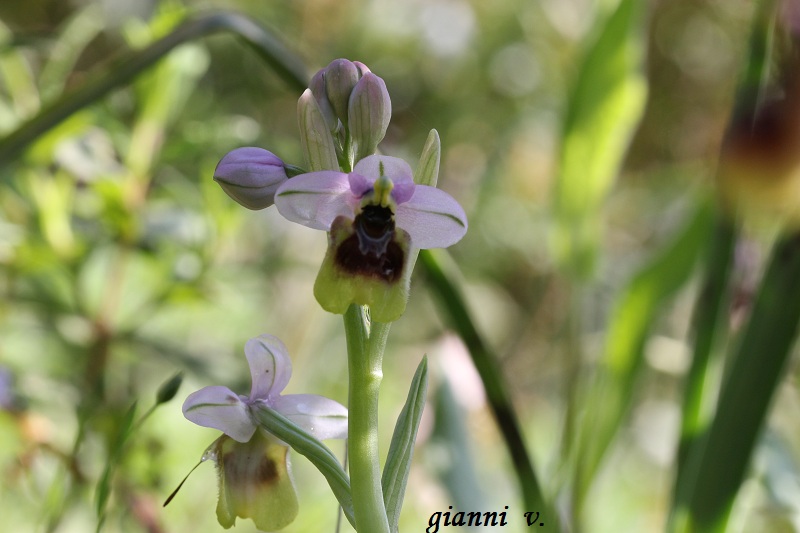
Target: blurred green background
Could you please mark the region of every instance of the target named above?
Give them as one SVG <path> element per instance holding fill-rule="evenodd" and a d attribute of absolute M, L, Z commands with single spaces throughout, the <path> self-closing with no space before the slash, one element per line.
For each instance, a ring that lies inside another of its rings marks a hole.
<path fill-rule="evenodd" d="M 189 392 L 220 383 L 246 394 L 250 382 L 242 350 L 245 340 L 264 332 L 281 336 L 293 356 L 294 375 L 287 392 L 319 392 L 346 404 L 346 350 L 339 317 L 321 311 L 310 290 L 326 247 L 323 234 L 283 221 L 274 208 L 252 213 L 233 203 L 211 179 L 216 162 L 229 150 L 242 146 L 266 147 L 289 163 L 302 165 L 296 118 L 296 93 L 250 50 L 229 35 L 217 35 L 182 46 L 130 84 L 71 117 L 0 169 L 0 515 L 8 531 L 84 532 L 97 529 L 98 484 L 134 400 L 140 417 L 153 403 L 159 386 L 177 371 L 186 377 L 177 398 L 155 410 L 129 438 L 111 478 L 103 531 L 216 532 L 216 476 L 210 464 L 201 465 L 168 508 L 160 505 L 219 433 L 185 421 L 179 406 Z M 363 62 L 387 82 L 394 114 L 382 151 L 415 163 L 430 128 L 438 129 L 443 143 L 439 186 L 462 202 L 471 222 L 468 236 L 450 251 L 464 274 L 459 280 L 480 328 L 497 353 L 546 491 L 555 494 L 564 480 L 562 428 L 575 397 L 569 384 L 598 364 L 613 300 L 635 271 L 679 229 L 710 182 L 745 52 L 752 4 L 743 0 L 653 0 L 636 28 L 644 47 L 648 100 L 613 190 L 601 206 L 597 260 L 590 279 L 576 280 L 558 259 L 553 201 L 567 102 L 582 59 L 611 2 L 599 0 L 449 0 L 159 1 L 3 0 L 0 4 L 0 136 L 8 134 L 48 104 L 113 67 L 115 58 L 168 33 L 185 15 L 233 9 L 271 29 L 315 71 L 339 56 Z M 430 515 L 458 502 L 482 510 L 509 510 L 509 531 L 527 530 L 508 457 L 462 342 L 446 328 L 420 274 L 416 276 L 406 315 L 394 325 L 386 355 L 381 410 L 383 451 L 417 363 L 428 352 L 432 365 L 431 399 L 422 426 L 400 529 L 423 532 Z M 688 364 L 687 330 L 694 292 L 692 284 L 664 308 L 647 345 L 645 369 L 633 393 L 633 405 L 588 496 L 581 520 L 587 532 L 660 531 L 668 511 L 680 409 L 680 380 Z M 793 376 L 781 390 L 757 476 L 740 495 L 748 531 L 800 531 L 800 488 L 795 463 L 800 405 Z M 301 456 L 292 456 L 302 513 L 286 532 L 333 531 L 337 506 L 323 479 Z M 240 520 L 236 531 L 253 531 L 251 522 Z"/>

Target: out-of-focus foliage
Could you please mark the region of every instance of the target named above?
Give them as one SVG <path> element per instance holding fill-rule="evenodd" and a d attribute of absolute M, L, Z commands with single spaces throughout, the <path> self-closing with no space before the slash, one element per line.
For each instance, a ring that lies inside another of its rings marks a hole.
<path fill-rule="evenodd" d="M 311 289 L 326 244 L 323 234 L 285 223 L 273 209 L 251 213 L 230 200 L 211 178 L 218 159 L 240 145 L 265 147 L 291 164 L 303 165 L 297 134 L 296 94 L 251 51 L 229 36 L 219 35 L 181 46 L 150 71 L 59 125 L 0 171 L 0 517 L 17 531 L 121 531 L 215 531 L 216 474 L 203 463 L 166 509 L 160 505 L 218 434 L 184 421 L 179 404 L 190 390 L 219 382 L 244 393 L 249 379 L 241 354 L 244 341 L 261 333 L 279 334 L 294 356 L 293 389 L 323 394 L 346 403 L 346 357 L 339 317 L 321 311 Z M 0 3 L 0 135 L 6 135 L 51 102 L 110 68 L 122 50 L 142 47 L 170 31 L 185 15 L 215 9 L 238 10 L 273 30 L 315 70 L 339 56 L 361 61 L 386 80 L 394 116 L 382 152 L 416 161 L 431 127 L 439 131 L 443 148 L 439 186 L 458 199 L 470 217 L 470 232 L 451 252 L 464 276 L 459 281 L 477 324 L 499 357 L 532 453 L 550 496 L 570 492 L 562 429 L 592 415 L 591 405 L 579 410 L 570 383 L 593 376 L 602 354 L 614 302 L 632 276 L 681 229 L 710 182 L 746 46 L 752 4 L 743 0 L 683 0 L 650 2 L 636 29 L 644 38 L 648 101 L 622 168 L 605 201 L 594 204 L 598 239 L 594 282 L 576 288 L 551 255 L 555 213 L 551 206 L 568 103 L 583 57 L 616 3 L 609 0 L 460 0 L 252 2 L 244 0 L 5 0 Z M 523 531 L 524 517 L 508 459 L 463 345 L 450 335 L 418 276 L 405 316 L 395 325 L 386 356 L 381 406 L 382 450 L 388 449 L 392 428 L 422 353 L 430 353 L 431 386 L 441 405 L 462 410 L 469 442 L 449 442 L 430 408 L 423 416 L 399 529 L 422 532 L 432 512 L 445 510 L 458 498 L 495 511 L 509 505 L 509 531 Z M 658 531 L 667 520 L 678 431 L 682 377 L 688 363 L 688 323 L 694 294 L 690 287 L 658 307 L 636 383 L 629 386 L 630 409 L 577 514 L 585 531 Z M 797 469 L 798 397 L 796 387 L 786 382 L 770 417 L 771 432 L 733 515 L 746 530 L 797 531 L 797 510 L 785 493 L 785 472 Z M 285 532 L 332 531 L 337 507 L 322 476 L 299 455 L 292 454 L 301 515 Z M 179 370 L 186 378 L 176 398 L 150 411 L 160 386 Z M 448 486 L 448 479 L 478 480 L 480 487 Z M 474 464 L 461 470 L 449 460 L 473 457 Z M 236 531 L 253 531 L 252 523 L 240 520 Z"/>

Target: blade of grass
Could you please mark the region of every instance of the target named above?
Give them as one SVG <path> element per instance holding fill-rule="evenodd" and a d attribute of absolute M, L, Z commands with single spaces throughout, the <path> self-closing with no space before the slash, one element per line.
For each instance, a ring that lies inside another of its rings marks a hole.
<path fill-rule="evenodd" d="M 701 455 L 705 436 L 713 413 L 706 413 L 717 390 L 707 390 L 707 378 L 713 365 L 714 346 L 718 339 L 722 312 L 727 302 L 726 291 L 730 274 L 730 267 L 736 239 L 736 228 L 732 222 L 720 217 L 717 222 L 704 283 L 696 304 L 694 320 L 694 350 L 692 362 L 686 381 L 682 410 L 681 432 L 677 460 L 677 467 L 669 528 L 677 527 L 680 513 L 679 507 L 686 505 L 697 472 L 689 472 L 690 458 Z M 763 0 L 756 6 L 748 48 L 748 58 L 738 86 L 732 122 L 736 123 L 740 116 L 756 116 L 769 73 L 771 62 L 776 0 Z M 693 465 L 698 465 L 699 459 L 693 459 Z"/>
<path fill-rule="evenodd" d="M 0 168 L 18 158 L 21 152 L 35 140 L 73 114 L 118 88 L 129 83 L 144 70 L 150 67 L 179 45 L 220 32 L 229 32 L 240 38 L 256 52 L 285 81 L 294 89 L 301 91 L 307 86 L 307 76 L 303 62 L 296 57 L 267 30 L 245 16 L 234 13 L 221 12 L 188 20 L 171 33 L 142 50 L 129 52 L 91 81 L 47 106 L 31 119 L 0 141 Z"/>
<path fill-rule="evenodd" d="M 621 0 L 616 9 L 607 19 L 585 56 L 579 70 L 576 82 L 568 100 L 560 154 L 560 173 L 556 183 L 554 203 L 556 226 L 553 242 L 556 247 L 556 255 L 575 277 L 585 279 L 592 273 L 601 223 L 599 219 L 601 208 L 618 172 L 630 139 L 643 112 L 647 89 L 641 67 L 643 54 L 641 23 L 642 2 L 635 0 Z"/>
<path fill-rule="evenodd" d="M 426 401 L 427 383 L 427 356 L 424 356 L 417 369 L 413 378 L 405 404 L 397 420 L 383 472 L 381 481 L 388 518 L 391 531 L 397 533 L 399 525 L 399 518 L 402 507 L 412 460 L 417 433 Z"/>
<path fill-rule="evenodd" d="M 794 234 L 781 240 L 776 246 L 753 308 L 750 319 L 722 387 L 715 417 L 698 452 L 689 458 L 690 487 L 686 503 L 679 501 L 676 522 L 678 531 L 697 531 L 720 532 L 724 531 L 730 509 L 744 477 L 755 444 L 794 343 L 800 321 L 800 234 Z"/>
<path fill-rule="evenodd" d="M 686 461 L 709 421 L 708 405 L 713 391 L 708 391 L 707 382 L 709 372 L 713 365 L 713 351 L 720 335 L 720 328 L 723 312 L 727 307 L 726 291 L 730 274 L 730 266 L 736 238 L 735 228 L 727 221 L 720 217 L 717 221 L 712 240 L 704 281 L 697 300 L 693 322 L 695 339 L 692 362 L 686 378 L 685 388 L 682 406 L 682 416 L 680 440 L 677 458 L 677 471 L 674 486 L 675 500 L 681 498 L 680 494 L 685 490 Z"/>

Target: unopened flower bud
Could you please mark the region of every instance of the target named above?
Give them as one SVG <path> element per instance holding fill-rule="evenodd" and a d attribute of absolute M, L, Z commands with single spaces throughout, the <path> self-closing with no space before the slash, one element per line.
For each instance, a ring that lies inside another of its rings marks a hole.
<path fill-rule="evenodd" d="M 326 90 L 325 75 L 326 70 L 322 69 L 313 76 L 309 84 L 309 87 L 318 105 L 328 127 L 331 132 L 336 132 L 339 128 L 339 120 L 334 111 L 328 98 Z"/>
<path fill-rule="evenodd" d="M 351 135 L 356 145 L 356 162 L 375 153 L 378 145 L 385 135 L 391 118 L 391 101 L 384 81 L 379 77 L 371 73 L 366 73 L 355 86 L 351 94 L 349 104 L 349 125 Z"/>
<path fill-rule="evenodd" d="M 275 191 L 288 179 L 283 161 L 269 151 L 254 147 L 246 147 L 233 150 L 224 156 L 215 169 L 214 178 L 231 198 L 248 209 L 257 210 L 263 209 L 273 204 Z"/>
<path fill-rule="evenodd" d="M 179 372 L 173 376 L 159 387 L 156 397 L 156 404 L 161 404 L 170 401 L 177 393 L 182 383 L 183 378 L 183 374 Z"/>
<path fill-rule="evenodd" d="M 336 133 L 341 125 L 348 127 L 350 98 L 355 86 L 364 75 L 371 72 L 369 68 L 361 62 L 344 59 L 336 59 L 327 66 L 316 73 L 310 82 L 309 87 L 331 132 Z"/>
<path fill-rule="evenodd" d="M 350 61 L 345 59 L 337 59 L 332 62 L 326 67 L 324 75 L 326 91 L 328 99 L 335 113 L 345 126 L 347 126 L 348 114 L 348 104 L 350 100 L 351 93 L 361 77 L 361 73 L 357 65 Z"/>
<path fill-rule="evenodd" d="M 339 166 L 333 137 L 327 126 L 322 111 L 311 90 L 307 89 L 298 101 L 298 116 L 301 144 L 306 160 L 311 171 L 330 170 L 337 170 Z"/>

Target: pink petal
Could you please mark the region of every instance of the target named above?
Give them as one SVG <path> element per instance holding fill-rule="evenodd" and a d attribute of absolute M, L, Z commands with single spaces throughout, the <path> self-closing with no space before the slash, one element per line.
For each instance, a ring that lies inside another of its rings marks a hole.
<path fill-rule="evenodd" d="M 275 204 L 283 217 L 289 220 L 314 229 L 328 230 L 334 219 L 340 215 L 353 216 L 354 206 L 356 202 L 351 193 L 348 175 L 344 173 L 333 171 L 322 171 L 299 175 L 290 179 L 279 187 L 275 195 Z"/>
<path fill-rule="evenodd" d="M 250 367 L 252 382 L 250 401 L 258 399 L 269 399 L 278 395 L 288 384 L 292 371 L 291 362 L 286 346 L 278 338 L 271 335 L 263 334 L 248 341 L 245 346 L 245 354 Z"/>
<path fill-rule="evenodd" d="M 401 204 L 407 202 L 413 195 L 417 185 L 411 180 L 397 180 L 393 179 L 394 187 L 391 194 L 397 204 Z"/>
<path fill-rule="evenodd" d="M 313 435 L 320 440 L 336 438 L 343 438 L 347 437 L 348 421 L 348 410 L 344 406 L 333 400 L 322 396 L 309 394 L 283 395 L 270 404 L 274 409 Z"/>
<path fill-rule="evenodd" d="M 243 443 L 248 442 L 254 433 L 256 428 L 250 417 L 247 405 L 231 390 L 222 386 L 212 386 L 204 388 L 189 395 L 183 405 L 183 415 L 189 420 L 201 426 L 218 429 L 235 440 Z"/>
<path fill-rule="evenodd" d="M 373 155 L 360 160 L 355 166 L 353 172 L 366 177 L 371 185 L 381 174 L 380 169 L 381 163 L 383 167 L 383 174 L 390 178 L 394 184 L 394 188 L 392 192 L 392 196 L 398 204 L 404 203 L 410 199 L 415 188 L 412 171 L 407 162 L 402 159 L 389 156 L 377 155 Z"/>
<path fill-rule="evenodd" d="M 349 183 L 351 192 L 355 198 L 361 198 L 366 193 L 373 188 L 375 180 L 354 172 L 348 175 Z"/>
<path fill-rule="evenodd" d="M 397 226 L 405 230 L 410 235 L 412 247 L 421 249 L 436 248 L 444 248 L 452 245 L 459 241 L 465 234 L 467 230 L 467 219 L 463 209 L 457 201 L 448 194 L 434 187 L 417 185 L 411 198 L 405 203 L 399 205 L 395 217 Z"/>

